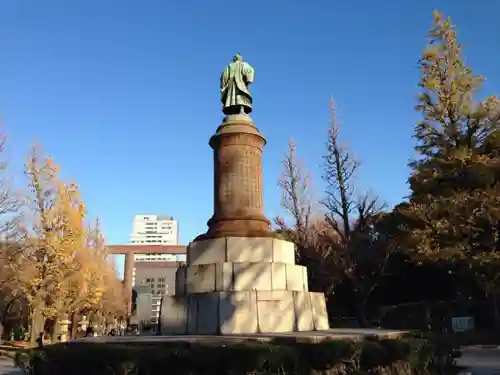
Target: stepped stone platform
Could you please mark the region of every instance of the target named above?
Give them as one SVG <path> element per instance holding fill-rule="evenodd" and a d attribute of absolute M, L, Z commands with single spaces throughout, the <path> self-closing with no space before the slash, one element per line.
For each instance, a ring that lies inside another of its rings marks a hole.
<path fill-rule="evenodd" d="M 163 336 L 104 336 L 83 338 L 70 341 L 70 343 L 82 342 L 95 343 L 146 343 L 199 344 L 217 344 L 224 345 L 252 341 L 257 342 L 296 343 L 317 343 L 326 341 L 345 340 L 359 341 L 371 337 L 377 337 L 381 339 L 396 339 L 401 337 L 406 333 L 405 331 L 372 329 L 330 329 L 325 331 L 303 332 L 271 333 L 267 334 L 241 334 L 217 335 L 185 335 Z"/>
<path fill-rule="evenodd" d="M 188 246 L 188 267 L 178 269 L 176 279 L 176 296 L 164 296 L 162 303 L 160 320 L 162 334 L 246 334 L 312 331 L 323 331 L 329 328 L 324 294 L 308 291 L 307 268 L 295 264 L 295 247 L 293 243 L 281 239 L 269 237 L 222 237 L 193 242 Z"/>

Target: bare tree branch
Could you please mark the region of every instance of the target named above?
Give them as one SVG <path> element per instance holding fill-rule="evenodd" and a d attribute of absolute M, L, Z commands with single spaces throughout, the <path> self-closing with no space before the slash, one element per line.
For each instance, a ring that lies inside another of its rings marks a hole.
<path fill-rule="evenodd" d="M 328 133 L 327 148 L 327 152 L 324 158 L 324 173 L 323 178 L 326 183 L 326 197 L 322 202 L 327 211 L 327 219 L 342 238 L 348 240 L 350 236 L 350 216 L 355 206 L 355 202 L 353 198 L 354 192 L 352 179 L 360 165 L 354 158 L 346 147 L 342 146 L 339 139 L 340 129 L 335 116 L 335 104 L 332 97 L 330 100 L 330 125 Z M 334 222 L 339 222 L 340 224 L 333 225 Z"/>
<path fill-rule="evenodd" d="M 281 189 L 281 206 L 291 218 L 293 221 L 293 228 L 289 228 L 283 218 L 279 217 L 275 218 L 276 225 L 283 231 L 294 237 L 294 241 L 297 245 L 297 258 L 301 259 L 300 248 L 304 247 L 311 239 L 309 228 L 313 212 L 313 208 L 310 175 L 304 171 L 302 163 L 296 156 L 296 146 L 294 141 L 290 139 L 288 150 L 282 162 L 283 172 L 278 184 Z"/>
<path fill-rule="evenodd" d="M 390 255 L 384 251 L 379 254 L 381 249 L 377 244 L 376 224 L 378 218 L 385 206 L 379 199 L 368 192 L 358 196 L 355 184 L 356 173 L 361 165 L 353 156 L 347 147 L 341 145 L 340 138 L 340 128 L 335 115 L 335 105 L 333 99 L 330 99 L 330 124 L 328 132 L 327 149 L 324 159 L 324 173 L 323 178 L 326 183 L 326 197 L 322 202 L 326 210 L 325 219 L 331 229 L 335 234 L 335 238 L 330 241 L 330 250 L 328 254 L 330 261 L 334 263 L 346 282 L 350 284 L 355 292 L 360 320 L 365 320 L 365 307 L 370 296 L 377 287 L 390 259 Z"/>

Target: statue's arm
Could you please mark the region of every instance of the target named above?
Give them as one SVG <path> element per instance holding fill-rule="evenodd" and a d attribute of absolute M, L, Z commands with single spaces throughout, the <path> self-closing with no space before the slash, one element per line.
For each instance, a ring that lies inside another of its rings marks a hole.
<path fill-rule="evenodd" d="M 245 68 L 245 80 L 247 85 L 253 83 L 254 81 L 254 76 L 255 72 L 253 68 L 249 65 L 247 64 Z"/>
<path fill-rule="evenodd" d="M 221 76 L 220 81 L 220 86 L 221 90 L 224 90 L 226 87 L 228 83 L 228 79 L 229 75 L 228 73 L 228 69 L 225 69 Z"/>

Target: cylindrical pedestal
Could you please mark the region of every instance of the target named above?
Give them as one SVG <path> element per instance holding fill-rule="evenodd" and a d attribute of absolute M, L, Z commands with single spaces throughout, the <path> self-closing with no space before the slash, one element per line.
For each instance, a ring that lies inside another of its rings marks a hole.
<path fill-rule="evenodd" d="M 264 215 L 262 180 L 262 153 L 266 141 L 247 115 L 233 115 L 227 117 L 209 143 L 214 151 L 214 214 L 207 224 L 209 228 L 206 234 L 199 236 L 196 240 L 221 237 L 268 237 L 273 235 L 270 229 L 270 223 Z"/>

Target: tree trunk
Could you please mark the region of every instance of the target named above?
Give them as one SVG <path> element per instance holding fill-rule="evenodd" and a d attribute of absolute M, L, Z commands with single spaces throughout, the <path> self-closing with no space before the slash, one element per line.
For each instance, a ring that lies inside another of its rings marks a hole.
<path fill-rule="evenodd" d="M 76 338 L 77 330 L 77 313 L 73 312 L 70 317 L 71 324 L 70 337 L 71 339 L 75 339 Z"/>
<path fill-rule="evenodd" d="M 10 299 L 3 309 L 0 316 L 0 341 L 1 343 L 3 339 L 4 329 L 4 322 L 9 313 L 9 311 L 13 305 L 14 303 L 18 298 L 16 297 L 11 299 Z"/>
<path fill-rule="evenodd" d="M 359 287 L 358 290 L 354 292 L 356 293 L 355 297 L 356 307 L 356 314 L 358 319 L 359 325 L 363 328 L 367 328 L 371 324 L 369 324 L 366 312 L 366 297 Z"/>
<path fill-rule="evenodd" d="M 495 327 L 498 328 L 500 325 L 500 314 L 498 306 L 498 297 L 495 295 L 493 295 L 491 299 L 492 301 L 493 314 Z"/>
<path fill-rule="evenodd" d="M 58 318 L 57 318 L 54 323 L 52 335 L 51 340 L 51 344 L 53 344 L 59 342 L 60 328 L 60 323 L 58 322 L 62 321 Z"/>
<path fill-rule="evenodd" d="M 30 344 L 33 346 L 37 344 L 37 340 L 40 335 L 44 333 L 45 322 L 46 318 L 44 316 L 42 312 L 42 307 L 33 308 L 31 318 L 30 340 Z"/>
<path fill-rule="evenodd" d="M 362 308 L 358 308 L 357 315 L 360 327 L 364 328 L 368 328 L 370 326 L 366 313 Z"/>

